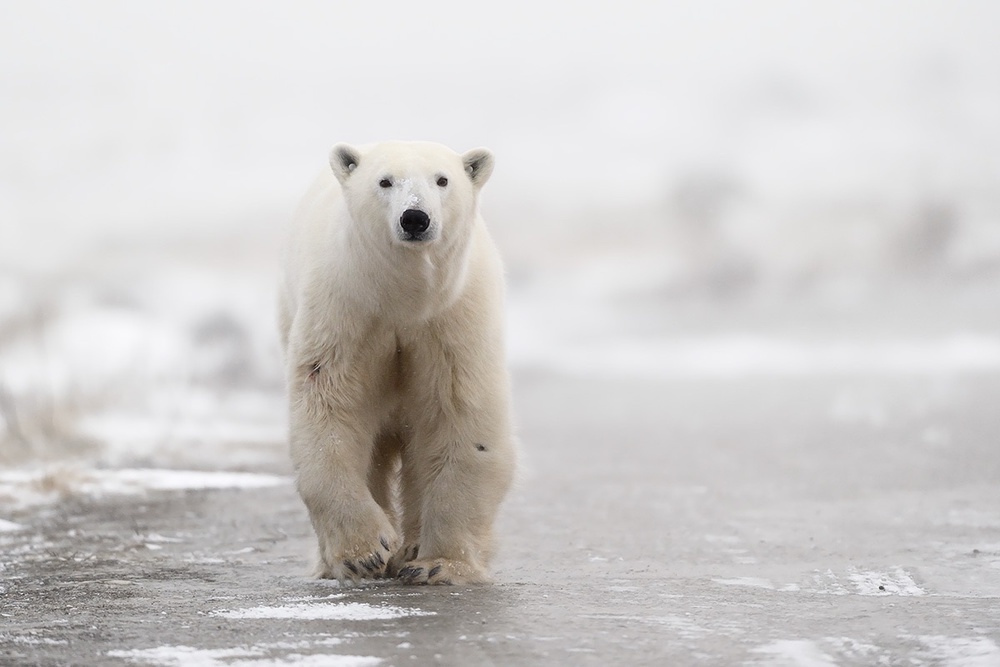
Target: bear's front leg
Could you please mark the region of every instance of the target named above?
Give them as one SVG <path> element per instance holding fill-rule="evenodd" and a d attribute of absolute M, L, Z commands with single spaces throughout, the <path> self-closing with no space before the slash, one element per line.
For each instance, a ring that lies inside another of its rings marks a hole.
<path fill-rule="evenodd" d="M 318 541 L 318 559 L 315 571 L 317 577 L 352 581 L 383 576 L 387 562 L 401 543 L 397 532 L 383 509 L 372 496 L 367 481 L 375 438 L 375 427 L 362 407 L 349 410 L 330 400 L 331 393 L 316 385 L 323 381 L 316 376 L 322 371 L 311 371 L 312 377 L 307 375 L 291 394 L 291 452 L 297 475 L 297 488 L 308 510 Z"/>
<path fill-rule="evenodd" d="M 400 544 L 397 533 L 383 510 L 375 501 L 367 489 L 336 460 L 305 463 L 298 470 L 297 488 L 309 512 L 310 519 L 318 539 L 318 556 L 314 573 L 316 577 L 355 581 L 360 579 L 381 577 L 390 558 Z"/>

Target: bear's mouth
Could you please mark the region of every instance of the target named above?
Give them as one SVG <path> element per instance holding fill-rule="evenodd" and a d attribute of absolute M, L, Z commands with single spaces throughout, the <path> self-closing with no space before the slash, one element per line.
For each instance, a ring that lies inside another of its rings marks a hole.
<path fill-rule="evenodd" d="M 433 240 L 433 235 L 428 232 L 420 232 L 416 233 L 404 231 L 401 238 L 404 242 L 414 244 L 426 243 Z"/>

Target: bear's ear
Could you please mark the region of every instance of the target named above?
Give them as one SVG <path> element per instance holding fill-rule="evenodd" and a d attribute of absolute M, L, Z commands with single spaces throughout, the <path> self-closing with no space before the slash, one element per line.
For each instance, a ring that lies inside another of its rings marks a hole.
<path fill-rule="evenodd" d="M 477 187 L 481 187 L 487 182 L 491 175 L 494 167 L 494 157 L 491 151 L 485 148 L 476 148 L 467 152 L 462 155 L 462 159 L 465 170 L 473 184 Z"/>
<path fill-rule="evenodd" d="M 358 165 L 360 160 L 360 156 L 357 149 L 347 144 L 341 143 L 337 143 L 331 150 L 329 157 L 330 166 L 339 182 L 343 184 Z"/>

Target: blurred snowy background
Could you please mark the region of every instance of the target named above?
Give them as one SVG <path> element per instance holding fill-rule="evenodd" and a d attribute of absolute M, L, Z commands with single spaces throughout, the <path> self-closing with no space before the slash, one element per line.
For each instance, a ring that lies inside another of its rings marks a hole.
<path fill-rule="evenodd" d="M 405 2 L 16 2 L 0 2 L 0 467 L 76 460 L 87 465 L 262 469 L 284 460 L 283 378 L 274 325 L 274 287 L 281 227 L 334 144 L 395 138 L 437 140 L 459 150 L 488 145 L 499 160 L 482 205 L 509 266 L 512 367 L 582 374 L 727 377 L 748 374 L 996 372 L 1000 366 L 1000 9 L 992 0 L 924 3 L 873 1 L 531 3 Z"/>

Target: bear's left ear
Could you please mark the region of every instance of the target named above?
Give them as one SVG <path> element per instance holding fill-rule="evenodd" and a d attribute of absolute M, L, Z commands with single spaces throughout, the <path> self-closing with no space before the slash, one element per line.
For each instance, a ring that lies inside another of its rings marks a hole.
<path fill-rule="evenodd" d="M 342 143 L 338 143 L 330 150 L 329 161 L 331 168 L 339 182 L 343 185 L 352 172 L 357 168 L 360 160 L 360 155 L 357 149 L 347 144 Z"/>
<path fill-rule="evenodd" d="M 488 180 L 493 172 L 494 164 L 494 157 L 491 151 L 485 148 L 476 148 L 467 152 L 462 155 L 462 159 L 465 170 L 473 184 L 478 188 L 482 187 Z"/>

